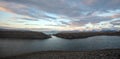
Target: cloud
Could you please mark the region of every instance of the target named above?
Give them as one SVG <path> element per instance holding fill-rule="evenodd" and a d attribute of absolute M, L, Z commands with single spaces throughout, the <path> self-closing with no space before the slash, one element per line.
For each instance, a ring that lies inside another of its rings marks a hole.
<path fill-rule="evenodd" d="M 8 9 L 3 7 L 0 7 L 0 11 L 8 12 L 12 12 Z"/>
<path fill-rule="evenodd" d="M 0 26 L 0 30 L 11 29 L 17 29 L 17 28 L 5 26 Z"/>
<path fill-rule="evenodd" d="M 19 18 L 25 20 L 37 21 L 38 21 L 38 19 L 26 18 Z"/>
<path fill-rule="evenodd" d="M 82 26 L 89 23 L 94 23 L 92 24 L 96 23 L 100 23 L 99 22 L 111 20 L 111 18 L 105 17 L 93 16 L 87 16 L 89 17 L 86 16 L 85 18 L 81 18 L 80 20 L 75 21 L 71 21 L 71 25 L 74 26 Z"/>
<path fill-rule="evenodd" d="M 120 0 L 88 0 L 90 1 L 86 0 L 0 0 L 0 11 L 8 12 L 13 13 L 19 15 L 26 16 L 29 18 L 23 17 L 19 18 L 19 19 L 35 21 L 40 20 L 53 21 L 53 19 L 55 23 L 55 21 L 61 24 L 54 25 L 50 24 L 46 25 L 47 27 L 48 25 L 55 26 L 61 26 L 68 25 L 72 27 L 72 26 L 76 26 L 78 27 L 83 26 L 89 23 L 95 24 L 106 21 L 111 21 L 113 19 L 120 18 Z M 61 19 L 64 19 L 62 22 Z M 69 22 L 66 21 L 69 20 Z"/>
<path fill-rule="evenodd" d="M 25 21 L 14 21 L 12 22 L 19 23 L 25 23 Z"/>
<path fill-rule="evenodd" d="M 92 5 L 94 2 L 95 4 L 97 0 L 92 0 L 86 1 L 88 0 L 83 0 L 83 4 L 84 3 L 87 5 Z"/>
<path fill-rule="evenodd" d="M 110 23 L 113 24 L 115 26 L 116 25 L 120 25 L 120 20 L 117 20 Z"/>
<path fill-rule="evenodd" d="M 60 27 L 65 27 L 65 25 L 59 24 L 49 24 L 46 26 L 52 26 L 57 27 L 55 26 Z"/>
<path fill-rule="evenodd" d="M 49 28 L 27 28 L 28 30 L 37 31 L 53 31 L 55 29 Z"/>
<path fill-rule="evenodd" d="M 69 22 L 61 21 L 60 22 L 65 25 L 70 25 Z"/>
<path fill-rule="evenodd" d="M 112 16 L 110 17 L 112 18 L 120 18 L 120 14 L 116 14 Z"/>
<path fill-rule="evenodd" d="M 81 6 L 81 9 L 79 6 L 82 4 L 78 5 L 80 4 L 73 6 L 71 5 L 76 4 L 76 1 L 72 1 L 75 2 L 71 4 L 71 2 L 66 0 L 67 1 L 57 0 L 49 0 L 51 1 L 47 0 L 19 0 L 21 1 L 15 0 L 2 0 L 0 4 L 0 6 L 5 7 L 3 8 L 7 8 L 11 10 L 12 10 L 12 12 L 23 15 L 28 15 L 32 17 L 40 17 L 42 13 L 40 12 L 43 11 L 50 13 L 54 13 L 60 15 L 58 14 L 66 16 L 73 16 L 71 17 L 76 16 L 78 16 L 82 14 L 81 11 L 83 11 Z M 13 6 L 11 7 L 8 6 Z M 84 10 L 86 10 L 85 8 Z"/>
<path fill-rule="evenodd" d="M 49 0 L 51 1 L 47 0 L 18 0 L 20 1 L 16 0 L 1 0 L 0 6 L 4 6 L 2 7 L 7 8 L 11 10 L 13 10 L 11 11 L 18 14 L 27 15 L 28 15 L 32 17 L 38 17 L 38 18 L 44 15 L 43 14 L 41 11 L 44 11 L 50 13 L 54 13 L 60 15 L 62 15 L 70 17 L 78 17 L 82 15 L 84 15 L 85 12 L 89 12 L 94 11 L 97 9 L 98 10 L 105 10 L 114 9 L 118 9 L 120 8 L 119 6 L 120 2 L 119 4 L 120 1 L 118 0 L 113 0 L 115 1 L 111 0 L 100 0 L 102 1 L 96 0 L 89 0 L 91 1 L 85 0 L 73 0 L 75 1 L 71 0 Z M 11 6 L 13 7 L 8 7 Z"/>
<path fill-rule="evenodd" d="M 58 19 L 57 18 L 49 16 L 43 16 L 46 18 L 56 20 L 54 19 Z"/>
<path fill-rule="evenodd" d="M 23 24 L 26 25 L 37 25 L 40 26 L 38 24 Z"/>
<path fill-rule="evenodd" d="M 34 18 L 40 18 L 44 15 L 40 14 L 43 12 L 39 13 L 41 12 L 36 9 L 31 7 L 29 7 L 26 5 L 18 3 L 10 2 L 2 1 L 1 3 L 0 1 L 0 5 L 1 9 L 0 10 L 13 13 L 20 15 L 26 16 Z M 4 8 L 4 9 L 3 10 L 3 8 Z"/>
<path fill-rule="evenodd" d="M 120 2 L 120 0 L 93 0 L 87 1 L 89 0 L 83 0 L 83 4 L 84 3 L 88 6 L 95 9 L 100 10 L 108 10 L 119 9 L 120 7 L 119 8 Z"/>

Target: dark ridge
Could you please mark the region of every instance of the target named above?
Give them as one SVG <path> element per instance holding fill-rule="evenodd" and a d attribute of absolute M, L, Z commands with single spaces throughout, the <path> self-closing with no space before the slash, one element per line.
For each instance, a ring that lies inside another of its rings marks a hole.
<path fill-rule="evenodd" d="M 62 32 L 55 34 L 54 35 L 61 38 L 68 39 L 75 39 L 86 38 L 94 36 L 103 36 L 101 35 L 110 36 L 120 36 L 120 31 L 116 32 Z"/>
<path fill-rule="evenodd" d="M 4 38 L 15 39 L 47 39 L 52 37 L 49 35 L 47 35 L 41 32 L 36 32 L 30 31 L 26 31 L 12 30 L 3 30 L 1 31 L 0 32 L 0 38 Z"/>

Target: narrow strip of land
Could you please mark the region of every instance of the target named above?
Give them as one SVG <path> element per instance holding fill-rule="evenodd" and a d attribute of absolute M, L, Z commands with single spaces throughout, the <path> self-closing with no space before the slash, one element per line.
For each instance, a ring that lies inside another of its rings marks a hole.
<path fill-rule="evenodd" d="M 0 38 L 5 38 L 12 39 L 10 38 L 15 39 L 47 39 L 51 37 L 50 35 L 45 34 L 41 32 L 37 32 L 29 31 L 13 31 L 15 30 L 11 31 L 10 30 L 8 31 L 0 31 Z"/>
<path fill-rule="evenodd" d="M 94 36 L 99 36 L 103 35 L 108 36 L 120 36 L 120 31 L 116 32 L 62 32 L 55 34 L 54 35 L 61 38 L 68 39 L 75 39 L 86 38 Z"/>

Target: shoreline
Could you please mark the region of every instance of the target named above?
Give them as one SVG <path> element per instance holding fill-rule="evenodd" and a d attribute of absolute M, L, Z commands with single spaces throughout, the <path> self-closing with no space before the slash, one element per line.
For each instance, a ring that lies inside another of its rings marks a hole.
<path fill-rule="evenodd" d="M 78 39 L 91 37 L 96 36 L 104 36 L 102 35 L 107 36 L 120 36 L 120 31 L 116 32 L 62 32 L 55 34 L 53 34 L 54 36 L 65 39 Z"/>
<path fill-rule="evenodd" d="M 46 51 L 36 52 L 24 54 L 19 55 L 15 56 L 0 58 L 1 59 L 96 59 L 94 58 L 98 59 L 102 59 L 100 58 L 105 59 L 119 59 L 120 57 L 120 49 L 102 49 L 104 50 L 100 50 L 86 51 Z"/>
<path fill-rule="evenodd" d="M 11 30 L 7 31 L 0 31 L 0 38 L 7 39 L 30 39 L 28 40 L 33 39 L 40 39 L 41 40 L 51 38 L 51 36 L 41 32 L 27 31 L 18 31 Z"/>

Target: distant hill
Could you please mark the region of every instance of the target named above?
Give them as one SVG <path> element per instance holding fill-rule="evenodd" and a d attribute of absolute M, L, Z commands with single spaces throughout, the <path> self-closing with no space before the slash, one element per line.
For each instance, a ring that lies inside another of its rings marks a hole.
<path fill-rule="evenodd" d="M 14 39 L 12 38 L 17 39 L 45 39 L 50 38 L 50 35 L 47 35 L 41 32 L 28 31 L 22 30 L 6 30 L 0 29 L 0 38 L 9 38 L 10 40 L 10 38 Z"/>
<path fill-rule="evenodd" d="M 55 34 L 54 35 L 61 38 L 68 39 L 74 39 L 85 38 L 95 36 L 99 36 L 103 35 L 108 36 L 120 36 L 120 31 L 113 32 L 109 31 L 111 32 L 62 32 Z"/>

